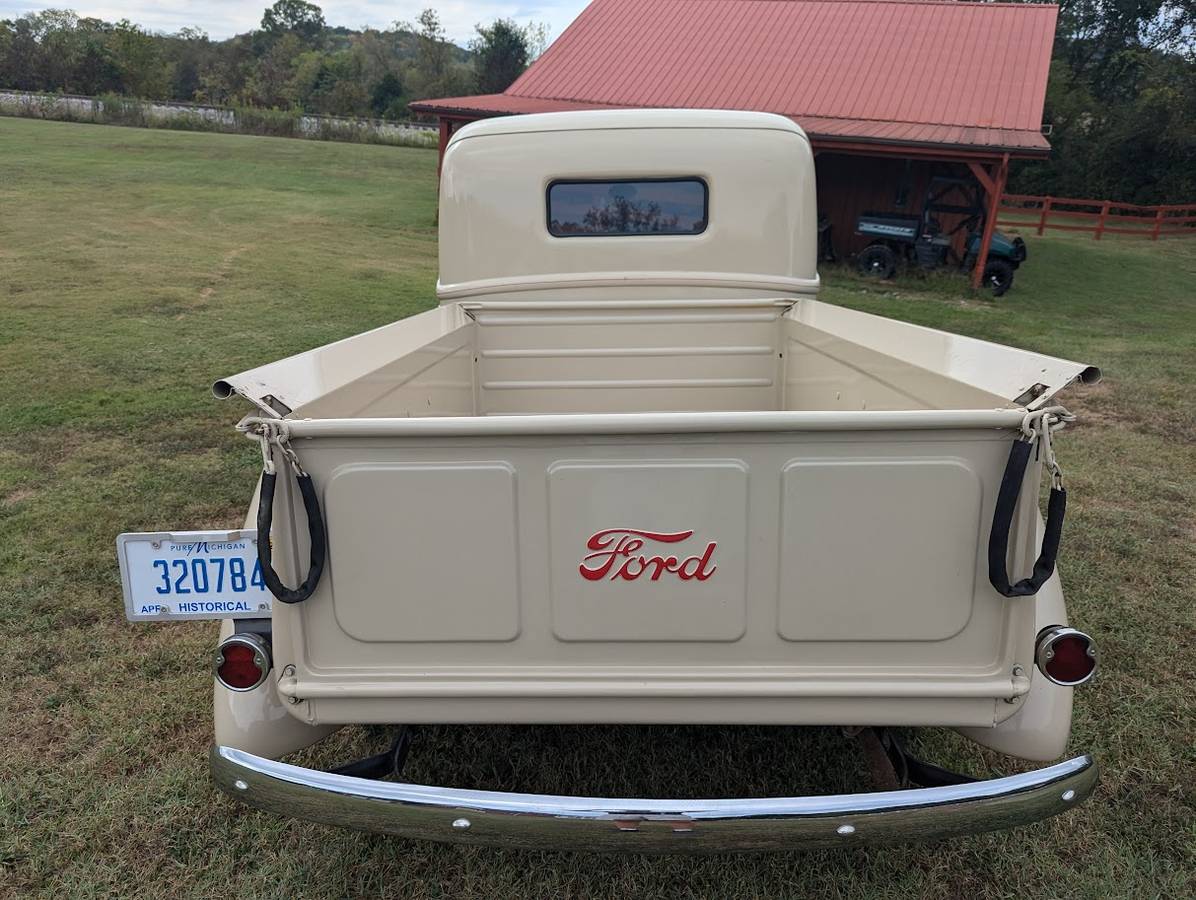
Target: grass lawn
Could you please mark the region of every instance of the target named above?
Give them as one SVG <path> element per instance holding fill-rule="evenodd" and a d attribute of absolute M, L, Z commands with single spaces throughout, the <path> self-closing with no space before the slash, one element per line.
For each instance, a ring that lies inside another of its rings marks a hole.
<path fill-rule="evenodd" d="M 826 300 L 1101 365 L 1107 380 L 1066 398 L 1082 421 L 1057 441 L 1073 501 L 1061 564 L 1074 623 L 1098 636 L 1103 672 L 1078 698 L 1072 749 L 1096 751 L 1105 771 L 1097 797 L 1068 816 L 1020 830 L 934 845 L 798 854 L 699 858 L 530 853 L 412 843 L 285 820 L 240 807 L 215 792 L 206 778 L 214 623 L 132 627 L 124 621 L 113 542 L 120 531 L 240 526 L 261 458 L 232 428 L 245 407 L 210 399 L 213 379 L 413 313 L 435 302 L 435 154 L 421 150 L 0 119 L 0 896 L 486 897 L 1187 897 L 1196 892 L 1196 244 L 1029 237 L 1030 259 L 1011 294 L 997 302 L 970 297 L 961 279 L 910 280 L 879 288 L 841 271 L 828 272 Z M 838 734 L 803 729 L 567 728 L 422 728 L 411 778 L 463 786 L 567 792 L 733 795 L 865 788 L 862 762 Z M 1017 766 L 937 730 L 918 738 L 922 751 L 981 775 Z M 350 728 L 303 759 L 328 764 L 377 745 L 380 734 Z"/>

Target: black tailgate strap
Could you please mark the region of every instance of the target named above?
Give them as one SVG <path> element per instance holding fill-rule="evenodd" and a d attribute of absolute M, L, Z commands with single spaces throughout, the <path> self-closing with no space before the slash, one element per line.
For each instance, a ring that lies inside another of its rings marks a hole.
<path fill-rule="evenodd" d="M 1049 436 L 1052 425 L 1050 417 L 1044 417 L 1041 428 L 1046 436 L 1043 440 L 1052 476 L 1052 486 L 1049 497 L 1042 548 L 1030 576 L 1011 585 L 1007 568 L 1009 540 L 1017 501 L 1022 491 L 1024 476 L 1037 441 L 1020 437 L 1013 444 L 998 492 L 988 547 L 989 580 L 998 592 L 1009 598 L 1035 595 L 1054 573 L 1066 511 L 1067 495 L 1051 450 Z"/>
<path fill-rule="evenodd" d="M 318 585 L 325 567 L 327 552 L 326 530 L 317 492 L 311 477 L 301 466 L 284 433 L 280 434 L 270 423 L 258 423 L 254 433 L 262 443 L 264 466 L 261 483 L 257 516 L 257 544 L 258 558 L 264 583 L 276 599 L 285 604 L 297 604 L 305 601 L 313 595 Z M 272 544 L 271 535 L 274 499 L 277 479 L 271 444 L 277 445 L 295 473 L 308 523 L 310 550 L 309 570 L 305 579 L 296 589 L 287 588 L 272 566 Z"/>

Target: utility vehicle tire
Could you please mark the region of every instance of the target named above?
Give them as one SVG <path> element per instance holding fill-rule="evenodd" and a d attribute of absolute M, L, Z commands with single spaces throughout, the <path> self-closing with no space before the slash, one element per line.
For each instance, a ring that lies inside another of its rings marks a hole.
<path fill-rule="evenodd" d="M 863 275 L 883 279 L 892 278 L 897 268 L 897 256 L 889 246 L 878 242 L 867 247 L 857 256 L 856 265 L 859 272 Z"/>
<path fill-rule="evenodd" d="M 994 297 L 999 297 L 1005 294 L 1012 285 L 1014 278 L 1014 267 L 1007 261 L 1002 259 L 990 260 L 986 265 L 982 281 L 983 285 L 991 289 Z"/>

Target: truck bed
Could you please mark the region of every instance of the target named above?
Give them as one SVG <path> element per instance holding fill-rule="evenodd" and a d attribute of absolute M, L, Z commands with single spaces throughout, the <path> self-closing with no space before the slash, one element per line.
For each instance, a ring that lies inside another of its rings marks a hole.
<path fill-rule="evenodd" d="M 985 409 L 1040 405 L 1073 379 L 1096 377 L 1087 366 L 872 316 L 814 300 L 750 299 L 736 300 L 459 303 L 217 383 L 218 396 L 242 393 L 272 413 L 293 413 L 295 418 L 402 418 L 691 412 Z"/>
<path fill-rule="evenodd" d="M 989 727 L 1015 712 L 1033 662 L 1020 657 L 1046 616 L 1063 616 L 1057 579 L 1036 598 L 1005 600 L 986 581 L 985 542 L 1004 465 L 1028 405 L 1046 403 L 1063 386 L 1096 373 L 1082 365 L 924 329 L 809 300 L 746 299 L 457 304 L 221 382 L 218 394 L 243 393 L 270 416 L 284 415 L 294 449 L 319 488 L 329 539 L 328 567 L 315 595 L 298 607 L 276 605 L 272 634 L 292 668 L 277 686 L 308 722 L 724 722 L 922 724 Z M 291 485 L 276 497 L 273 539 L 279 572 L 296 584 L 308 554 L 304 510 Z M 1011 571 L 1027 572 L 1036 552 L 1037 509 L 1024 503 L 1014 525 Z M 1039 468 L 1031 465 L 1024 496 L 1037 496 Z"/>

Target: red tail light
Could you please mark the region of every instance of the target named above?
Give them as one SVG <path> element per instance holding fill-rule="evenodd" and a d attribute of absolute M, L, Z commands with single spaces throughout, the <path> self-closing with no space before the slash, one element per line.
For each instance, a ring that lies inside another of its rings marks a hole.
<path fill-rule="evenodd" d="M 1085 683 L 1093 677 L 1097 669 L 1098 657 L 1096 645 L 1090 637 L 1082 632 L 1061 626 L 1053 626 L 1040 633 L 1036 648 L 1036 663 L 1041 672 L 1053 683 L 1065 686 L 1075 686 Z"/>
<path fill-rule="evenodd" d="M 255 689 L 265 681 L 271 667 L 270 651 L 263 639 L 253 633 L 243 633 L 230 636 L 218 645 L 214 660 L 215 676 L 222 686 L 232 691 L 243 692 Z"/>

